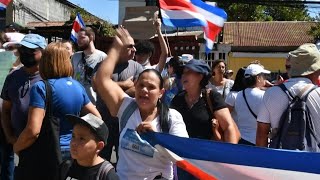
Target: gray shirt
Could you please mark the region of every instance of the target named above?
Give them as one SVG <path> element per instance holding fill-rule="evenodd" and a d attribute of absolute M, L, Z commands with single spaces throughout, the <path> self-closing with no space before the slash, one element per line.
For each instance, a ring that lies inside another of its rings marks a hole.
<path fill-rule="evenodd" d="M 91 83 L 91 77 L 92 75 L 96 65 L 107 57 L 106 53 L 103 52 L 99 50 L 95 50 L 93 54 L 87 55 L 89 56 L 84 55 L 83 51 L 76 52 L 72 57 L 71 62 L 72 60 L 72 64 L 74 71 L 74 76 L 73 74 L 74 79 L 80 82 L 84 87 L 92 103 L 95 104 L 96 100 L 96 93 L 93 91 Z"/>

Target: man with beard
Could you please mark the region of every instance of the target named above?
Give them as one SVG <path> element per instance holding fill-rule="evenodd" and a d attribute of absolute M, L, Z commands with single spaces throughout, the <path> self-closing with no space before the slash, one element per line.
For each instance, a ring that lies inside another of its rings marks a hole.
<path fill-rule="evenodd" d="M 78 80 L 84 87 L 90 99 L 93 104 L 96 104 L 96 93 L 93 91 L 91 83 L 91 79 L 92 77 L 93 71 L 96 65 L 107 57 L 107 55 L 103 52 L 95 48 L 94 44 L 95 38 L 95 34 L 92 28 L 88 27 L 84 28 L 82 28 L 78 33 L 78 41 L 77 39 L 78 46 L 81 51 L 75 52 L 71 59 L 74 72 L 74 79 Z"/>
<path fill-rule="evenodd" d="M 7 76 L 2 90 L 1 97 L 3 100 L 2 108 L 1 121 L 4 132 L 7 142 L 13 145 L 16 141 L 22 131 L 25 127 L 28 119 L 29 99 L 29 93 L 33 84 L 42 79 L 41 78 L 39 72 L 39 64 L 42 54 L 42 50 L 46 48 L 47 44 L 45 38 L 39 35 L 35 34 L 27 34 L 22 40 L 18 49 L 20 56 L 21 63 L 25 66 L 13 71 Z"/>
<path fill-rule="evenodd" d="M 130 37 L 130 45 L 126 48 L 121 51 L 120 56 L 118 63 L 115 68 L 112 76 L 112 80 L 118 83 L 118 84 L 129 96 L 134 97 L 135 92 L 134 83 L 140 72 L 142 72 L 143 68 L 139 63 L 133 60 L 136 50 L 134 40 Z M 109 134 L 106 145 L 102 151 L 101 150 L 100 156 L 104 158 L 110 162 L 113 147 L 114 145 L 116 153 L 117 153 L 119 142 L 119 122 L 116 117 L 112 117 L 107 107 L 103 101 L 98 94 L 97 97 L 97 101 L 96 106 L 103 119 L 107 126 L 109 130 Z M 95 69 L 95 73 L 99 67 L 100 63 Z"/>

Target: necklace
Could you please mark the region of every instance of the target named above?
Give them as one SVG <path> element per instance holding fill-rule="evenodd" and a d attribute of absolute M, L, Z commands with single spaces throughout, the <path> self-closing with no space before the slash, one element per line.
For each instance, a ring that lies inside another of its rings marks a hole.
<path fill-rule="evenodd" d="M 188 95 L 189 94 L 186 94 L 185 99 L 187 103 L 187 104 L 190 108 L 191 109 L 199 100 L 201 96 L 197 97 L 196 99 L 192 99 L 190 98 L 189 100 Z"/>

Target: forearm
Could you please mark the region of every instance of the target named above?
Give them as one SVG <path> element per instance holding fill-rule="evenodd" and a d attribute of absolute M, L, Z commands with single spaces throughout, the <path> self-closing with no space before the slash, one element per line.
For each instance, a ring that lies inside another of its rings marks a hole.
<path fill-rule="evenodd" d="M 131 97 L 134 97 L 135 95 L 135 87 L 132 87 L 128 89 L 124 92 L 127 94 Z"/>
<path fill-rule="evenodd" d="M 3 111 L 1 115 L 1 123 L 7 142 L 9 142 L 11 144 L 15 143 L 15 142 L 17 138 L 14 133 L 13 129 L 11 125 L 11 114 L 9 110 L 9 112 L 7 111 Z"/>
<path fill-rule="evenodd" d="M 107 80 L 111 80 L 111 77 L 116 64 L 118 59 L 119 59 L 119 55 L 121 50 L 120 49 L 122 48 L 119 48 L 112 46 L 108 53 L 108 54 L 107 58 L 103 61 L 102 61 L 100 66 L 97 72 L 96 77 L 97 81 L 99 82 Z"/>
<path fill-rule="evenodd" d="M 131 87 L 128 87 L 125 81 L 119 81 L 117 82 L 116 82 L 121 88 L 122 89 L 125 91 L 129 89 Z"/>
<path fill-rule="evenodd" d="M 34 132 L 30 129 L 26 127 L 20 135 L 18 139 L 14 145 L 14 152 L 18 153 L 19 152 L 29 147 L 35 142 L 38 137 L 39 134 L 35 134 L 31 133 Z"/>
<path fill-rule="evenodd" d="M 231 125 L 225 130 L 224 131 L 224 137 L 225 137 L 224 141 L 227 142 L 235 144 L 237 144 L 240 138 L 240 134 L 239 136 L 240 133 L 238 133 L 236 128 Z"/>
<path fill-rule="evenodd" d="M 160 73 L 163 69 L 165 65 L 166 61 L 167 58 L 169 53 L 168 48 L 162 33 L 161 30 L 161 29 L 160 27 L 157 31 L 159 41 L 161 50 L 161 54 L 160 55 L 158 67 L 159 67 L 159 68 Z"/>
<path fill-rule="evenodd" d="M 263 147 L 267 147 L 268 145 L 268 136 L 260 135 L 257 134 L 256 141 L 256 146 Z"/>
<path fill-rule="evenodd" d="M 268 147 L 268 136 L 270 129 L 270 124 L 266 123 L 264 123 L 258 122 L 257 126 L 256 139 L 256 146 L 264 147 Z"/>

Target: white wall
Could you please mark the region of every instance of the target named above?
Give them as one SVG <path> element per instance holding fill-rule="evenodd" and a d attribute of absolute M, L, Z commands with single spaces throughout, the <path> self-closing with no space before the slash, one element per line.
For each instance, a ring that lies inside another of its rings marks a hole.
<path fill-rule="evenodd" d="M 66 21 L 70 19 L 70 9 L 71 8 L 66 5 L 62 4 L 55 0 L 14 0 L 14 7 L 13 21 L 14 21 L 23 25 L 25 25 L 29 22 L 30 22 L 39 21 L 37 22 L 46 21 Z"/>
<path fill-rule="evenodd" d="M 125 12 L 125 8 L 128 7 L 133 7 L 144 6 L 146 5 L 145 0 L 119 0 L 119 15 L 118 24 L 122 24 L 123 18 L 124 20 Z"/>

